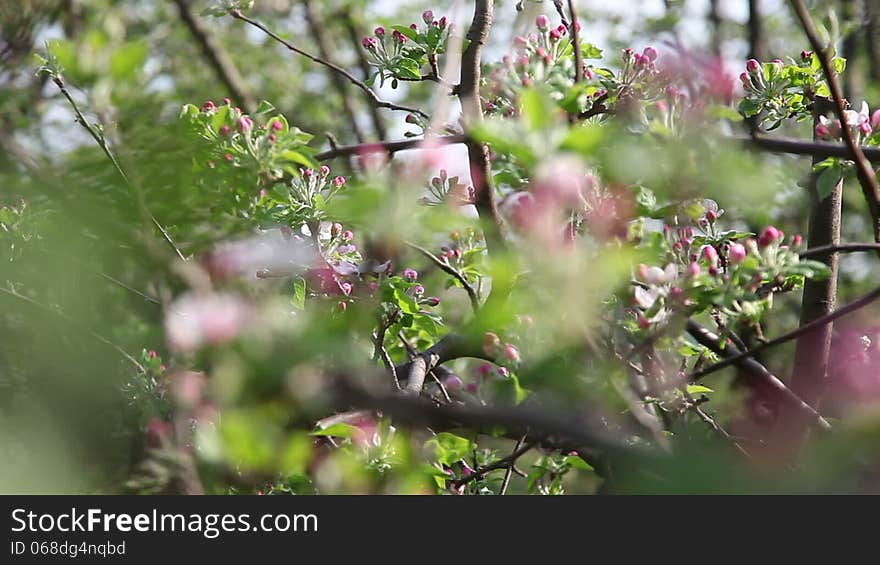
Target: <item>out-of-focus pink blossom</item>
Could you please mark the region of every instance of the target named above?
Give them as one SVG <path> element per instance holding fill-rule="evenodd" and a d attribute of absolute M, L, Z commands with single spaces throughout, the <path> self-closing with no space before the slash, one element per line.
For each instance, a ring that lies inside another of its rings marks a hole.
<path fill-rule="evenodd" d="M 728 258 L 730 262 L 734 264 L 738 264 L 745 260 L 747 255 L 747 251 L 745 247 L 741 244 L 737 243 L 733 243 L 728 250 Z"/>
<path fill-rule="evenodd" d="M 226 293 L 217 293 L 205 294 L 187 293 L 174 301 L 165 317 L 165 329 L 169 346 L 174 350 L 180 352 L 192 352 L 206 345 L 225 343 L 234 339 L 245 329 L 252 317 L 251 307 L 244 299 L 237 295 Z"/>

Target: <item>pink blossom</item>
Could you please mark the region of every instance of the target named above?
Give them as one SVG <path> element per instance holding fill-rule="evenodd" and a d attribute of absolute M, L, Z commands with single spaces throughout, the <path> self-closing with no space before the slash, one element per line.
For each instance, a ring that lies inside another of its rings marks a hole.
<path fill-rule="evenodd" d="M 760 63 L 754 59 L 749 59 L 746 64 L 746 68 L 749 73 L 753 74 L 757 73 L 760 67 Z"/>
<path fill-rule="evenodd" d="M 733 243 L 730 247 L 728 251 L 728 258 L 731 263 L 736 264 L 740 263 L 745 260 L 747 254 L 747 250 L 743 245 L 738 243 Z"/>
<path fill-rule="evenodd" d="M 422 19 L 426 24 L 431 25 L 434 20 L 434 15 L 433 11 L 429 10 L 427 10 L 422 13 Z"/>
<path fill-rule="evenodd" d="M 503 357 L 512 362 L 517 363 L 520 361 L 520 354 L 518 349 L 514 345 L 510 344 L 505 344 L 502 351 Z"/>
<path fill-rule="evenodd" d="M 406 268 L 402 273 L 402 278 L 412 281 L 416 280 L 418 277 L 418 272 L 411 268 Z"/>
<path fill-rule="evenodd" d="M 541 31 L 545 31 L 549 28 L 550 22 L 550 18 L 546 15 L 542 14 L 536 17 L 536 24 L 537 28 Z"/>
<path fill-rule="evenodd" d="M 374 33 L 375 36 L 381 38 L 385 36 L 386 32 L 385 28 L 381 26 L 379 26 L 375 28 Z"/>
<path fill-rule="evenodd" d="M 253 122 L 251 118 L 247 116 L 241 116 L 237 121 L 237 130 L 241 133 L 246 133 L 250 131 L 253 127 Z"/>
<path fill-rule="evenodd" d="M 709 262 L 713 266 L 717 263 L 718 259 L 718 255 L 716 250 L 713 246 L 709 245 L 703 245 L 701 252 L 701 258 Z"/>
<path fill-rule="evenodd" d="M 651 62 L 655 61 L 658 57 L 658 52 L 654 47 L 648 46 L 643 51 L 643 55 L 648 58 Z"/>
<path fill-rule="evenodd" d="M 767 226 L 758 238 L 758 245 L 761 247 L 766 247 L 783 239 L 784 233 L 775 227 L 773 226 Z"/>
<path fill-rule="evenodd" d="M 333 179 L 333 185 L 338 188 L 340 188 L 346 184 L 346 179 L 342 176 L 338 176 Z"/>
<path fill-rule="evenodd" d="M 460 390 L 463 386 L 463 382 L 459 376 L 453 375 L 448 375 L 444 380 L 444 385 L 447 390 L 453 392 Z"/>
<path fill-rule="evenodd" d="M 165 317 L 165 329 L 169 346 L 177 352 L 192 352 L 208 344 L 219 344 L 234 340 L 245 328 L 253 315 L 250 306 L 238 295 L 221 293 L 205 294 L 186 293 L 174 302 Z"/>

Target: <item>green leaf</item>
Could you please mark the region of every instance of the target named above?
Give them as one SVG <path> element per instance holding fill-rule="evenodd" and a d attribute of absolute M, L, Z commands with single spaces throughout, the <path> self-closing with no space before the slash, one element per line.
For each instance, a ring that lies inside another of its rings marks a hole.
<path fill-rule="evenodd" d="M 355 426 L 341 422 L 322 429 L 312 431 L 309 435 L 313 436 L 328 437 L 337 437 L 349 439 L 360 434 L 361 430 Z"/>
<path fill-rule="evenodd" d="M 132 79 L 143 66 L 149 53 L 149 48 L 146 42 L 141 41 L 126 44 L 121 47 L 114 50 L 110 57 L 110 73 L 113 78 L 120 81 Z"/>
<path fill-rule="evenodd" d="M 593 472 L 595 469 L 580 457 L 575 455 L 569 455 L 564 458 L 564 463 L 568 464 L 571 468 L 575 469 L 589 472 Z"/>
<path fill-rule="evenodd" d="M 441 432 L 426 442 L 425 447 L 432 450 L 437 461 L 444 465 L 450 466 L 469 455 L 476 448 L 476 444 L 471 440 L 446 432 Z"/>
<path fill-rule="evenodd" d="M 818 177 L 816 181 L 816 189 L 820 200 L 823 200 L 831 195 L 842 176 L 842 168 L 839 162 L 836 162 L 830 166 L 826 167 Z"/>
<path fill-rule="evenodd" d="M 291 299 L 292 304 L 298 309 L 304 309 L 306 297 L 306 282 L 304 278 L 300 277 L 294 281 L 293 295 Z"/>
<path fill-rule="evenodd" d="M 421 80 L 421 65 L 415 60 L 408 58 L 403 58 L 394 65 L 393 70 L 394 74 L 400 78 L 404 79 Z"/>
<path fill-rule="evenodd" d="M 686 387 L 687 393 L 693 395 L 707 393 L 711 393 L 715 391 L 707 387 L 700 385 L 690 384 Z"/>
<path fill-rule="evenodd" d="M 529 126 L 529 130 L 538 131 L 548 128 L 554 121 L 555 105 L 550 99 L 537 89 L 527 89 L 521 94 L 523 114 Z"/>

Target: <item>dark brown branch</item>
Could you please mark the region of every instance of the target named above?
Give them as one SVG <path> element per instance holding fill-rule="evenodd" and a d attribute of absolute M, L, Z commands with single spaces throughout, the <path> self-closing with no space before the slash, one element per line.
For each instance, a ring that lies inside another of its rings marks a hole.
<path fill-rule="evenodd" d="M 257 105 L 238 69 L 229 55 L 216 41 L 209 31 L 192 9 L 189 0 L 174 0 L 181 18 L 217 77 L 227 88 L 231 97 L 247 111 L 252 113 L 256 110 Z"/>
<path fill-rule="evenodd" d="M 579 24 L 578 16 L 574 4 L 574 0 L 568 0 L 569 11 L 571 19 L 569 27 L 570 32 L 574 46 L 575 63 L 576 67 L 575 72 L 575 82 L 580 83 L 583 79 L 584 72 L 583 63 L 583 59 L 581 50 Z"/>
<path fill-rule="evenodd" d="M 853 156 L 855 162 L 857 175 L 873 221 L 873 232 L 875 240 L 880 242 L 880 186 L 874 171 L 862 150 L 856 143 L 851 127 L 856 124 L 847 124 L 845 113 L 846 105 L 838 79 L 832 67 L 829 53 L 830 47 L 822 45 L 820 38 L 803 0 L 790 0 L 813 49 L 820 61 L 834 102 L 834 109 L 840 122 L 844 141 Z"/>
<path fill-rule="evenodd" d="M 315 39 L 321 58 L 332 63 L 334 58 L 334 45 L 324 32 L 325 26 L 318 7 L 315 4 L 314 0 L 303 0 L 305 15 L 311 34 Z M 349 95 L 346 87 L 344 77 L 328 68 L 331 81 L 340 98 L 343 110 L 346 116 L 346 120 L 351 126 L 357 141 L 362 144 L 366 139 L 357 120 L 354 102 Z"/>
<path fill-rule="evenodd" d="M 759 61 L 764 60 L 764 35 L 760 7 L 760 0 L 748 0 L 749 9 L 748 20 L 748 41 L 749 49 L 748 56 Z"/>
<path fill-rule="evenodd" d="M 733 136 L 729 139 L 753 146 L 771 152 L 827 158 L 828 157 L 837 157 L 847 159 L 854 159 L 853 153 L 846 145 L 832 142 L 806 141 L 784 138 L 775 138 L 759 136 L 752 137 L 742 136 Z M 874 147 L 861 147 L 863 154 L 871 161 L 880 162 L 880 148 Z"/>
<path fill-rule="evenodd" d="M 717 355 L 724 357 L 728 364 L 733 364 L 762 381 L 771 387 L 784 399 L 806 416 L 821 429 L 830 430 L 830 424 L 811 406 L 805 402 L 786 386 L 782 381 L 749 355 L 743 354 L 734 344 L 728 343 L 724 348 L 719 337 L 692 319 L 688 319 L 686 328 L 688 333 L 692 335 L 697 342 L 711 350 Z M 693 373 L 688 380 L 692 380 L 697 373 Z M 756 348 L 747 353 L 754 354 Z"/>
<path fill-rule="evenodd" d="M 880 243 L 846 243 L 834 245 L 825 245 L 816 247 L 812 247 L 799 253 L 799 257 L 804 258 L 823 256 L 829 253 L 843 253 L 880 251 Z"/>
<path fill-rule="evenodd" d="M 355 385 L 344 377 L 337 381 L 333 398 L 341 410 L 357 407 L 375 409 L 401 422 L 412 425 L 427 425 L 436 429 L 450 429 L 454 427 L 468 427 L 480 431 L 496 430 L 501 426 L 514 437 L 520 437 L 527 433 L 542 437 L 552 436 L 573 446 L 601 448 L 610 451 L 656 456 L 656 451 L 640 444 L 627 443 L 622 435 L 609 430 L 603 419 L 582 414 L 565 413 L 558 410 L 540 410 L 526 405 L 512 406 L 494 406 L 451 404 L 439 406 L 427 399 L 413 395 L 379 394 Z"/>
<path fill-rule="evenodd" d="M 361 43 L 361 35 L 349 9 L 347 9 L 338 14 L 342 19 L 347 32 L 349 41 L 353 50 L 356 55 L 358 64 L 365 80 L 368 79 L 371 73 L 371 68 L 362 48 Z M 377 139 L 385 139 L 387 136 L 387 131 L 382 117 L 377 107 L 373 105 L 369 105 L 370 114 Z"/>
<path fill-rule="evenodd" d="M 689 381 L 695 381 L 729 366 L 753 357 L 766 350 L 790 341 L 823 325 L 834 321 L 850 314 L 864 307 L 880 298 L 880 286 L 874 290 L 858 299 L 842 307 L 825 317 L 814 321 L 776 338 L 758 345 L 747 351 L 737 353 L 714 364 L 694 372 L 687 376 Z"/>
<path fill-rule="evenodd" d="M 524 435 L 518 442 L 511 454 L 492 463 L 481 467 L 468 476 L 451 482 L 456 488 L 482 478 L 487 474 L 496 470 L 505 469 L 509 471 L 518 459 L 537 445 L 539 442 L 534 440 L 524 443 L 525 437 Z"/>
<path fill-rule="evenodd" d="M 448 263 L 441 260 L 428 250 L 416 244 L 410 242 L 406 242 L 407 245 L 420 252 L 439 268 L 457 280 L 462 286 L 467 293 L 471 302 L 472 308 L 475 313 L 479 311 L 480 307 L 479 299 L 475 290 L 463 274 Z"/>
<path fill-rule="evenodd" d="M 812 332 L 802 335 L 798 340 L 789 384 L 793 392 L 813 407 L 817 406 L 827 371 L 830 354 L 833 325 L 829 323 L 818 327 Z M 824 198 L 819 197 L 817 186 L 819 174 L 814 171 L 809 175 L 810 209 L 807 240 L 810 247 L 834 246 L 840 243 L 841 211 L 843 180 L 838 181 L 830 194 Z M 829 276 L 822 280 L 807 279 L 804 284 L 800 317 L 801 326 L 826 316 L 834 311 L 836 301 L 839 257 L 834 251 L 815 256 L 829 267 Z M 815 97 L 813 106 L 814 123 L 818 124 L 819 116 L 825 113 L 830 102 L 826 99 Z M 814 166 L 822 160 L 814 156 L 813 161 Z M 796 434 L 795 425 L 790 425 L 790 430 Z M 787 420 L 783 412 L 782 421 Z"/>
<path fill-rule="evenodd" d="M 439 137 L 386 141 L 336 147 L 330 150 L 315 155 L 315 159 L 319 161 L 325 161 L 337 158 L 372 153 L 384 153 L 391 154 L 401 151 L 420 148 L 423 144 L 429 144 L 433 147 L 437 146 L 464 143 L 467 139 L 462 135 L 449 135 Z"/>
<path fill-rule="evenodd" d="M 261 30 L 271 38 L 293 52 L 305 57 L 314 62 L 329 68 L 344 77 L 355 86 L 360 89 L 369 97 L 372 104 L 378 107 L 414 113 L 429 118 L 428 114 L 419 109 L 396 104 L 380 99 L 376 93 L 365 83 L 340 66 L 309 53 L 299 48 L 292 43 L 284 39 L 261 23 L 246 16 L 236 9 L 230 12 L 233 17 Z"/>

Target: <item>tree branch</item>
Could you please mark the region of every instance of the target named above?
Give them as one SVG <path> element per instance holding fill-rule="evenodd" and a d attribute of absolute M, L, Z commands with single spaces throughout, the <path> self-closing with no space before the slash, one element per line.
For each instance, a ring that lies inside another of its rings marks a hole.
<path fill-rule="evenodd" d="M 452 481 L 452 484 L 457 488 L 478 479 L 495 470 L 505 469 L 509 472 L 518 459 L 523 455 L 535 447 L 539 442 L 534 440 L 524 443 L 525 437 L 524 435 L 517 443 L 514 450 L 511 454 L 485 466 L 481 467 L 468 476 Z"/>
<path fill-rule="evenodd" d="M 857 175 L 873 221 L 873 232 L 875 241 L 880 242 L 880 186 L 874 171 L 859 145 L 857 145 L 850 127 L 856 124 L 847 124 L 845 113 L 846 105 L 838 79 L 831 66 L 828 48 L 822 44 L 815 26 L 803 0 L 789 0 L 799 19 L 811 45 L 821 64 L 834 102 L 834 108 L 841 125 L 844 142 L 854 157 Z"/>
<path fill-rule="evenodd" d="M 436 137 L 376 142 L 336 147 L 330 150 L 315 155 L 315 159 L 319 161 L 325 161 L 337 158 L 368 153 L 383 153 L 392 154 L 403 150 L 418 149 L 425 143 L 430 143 L 432 147 L 453 144 L 466 143 L 466 137 L 462 135 L 449 135 Z"/>
<path fill-rule="evenodd" d="M 769 341 L 763 343 L 747 351 L 739 352 L 728 357 L 719 362 L 694 372 L 687 376 L 689 381 L 695 381 L 724 368 L 755 356 L 761 352 L 792 340 L 811 331 L 816 328 L 834 321 L 850 314 L 864 307 L 880 298 L 880 286 L 874 290 L 849 304 L 840 308 L 826 316 Z"/>
<path fill-rule="evenodd" d="M 325 61 L 332 62 L 333 58 L 333 45 L 324 33 L 325 25 L 320 13 L 313 0 L 303 0 L 306 18 L 312 35 L 316 41 L 320 55 Z M 340 97 L 347 121 L 351 126 L 357 141 L 363 144 L 365 137 L 358 123 L 354 105 L 347 91 L 343 76 L 329 69 L 330 79 Z"/>
<path fill-rule="evenodd" d="M 831 426 L 819 413 L 788 388 L 785 384 L 758 362 L 751 358 L 751 355 L 745 355 L 734 345 L 730 342 L 723 347 L 719 337 L 693 320 L 688 318 L 686 329 L 688 333 L 692 335 L 696 341 L 720 356 L 725 357 L 728 364 L 735 364 L 752 375 L 761 379 L 770 386 L 794 407 L 807 416 L 821 429 L 830 430 Z M 750 352 L 754 354 L 754 349 Z"/>
<path fill-rule="evenodd" d="M 480 308 L 480 303 L 476 291 L 463 274 L 448 263 L 441 260 L 428 250 L 416 244 L 409 242 L 404 242 L 410 247 L 418 251 L 434 263 L 439 268 L 457 280 L 468 294 L 474 314 L 478 312 Z"/>
<path fill-rule="evenodd" d="M 217 42 L 192 9 L 189 0 L 174 0 L 183 21 L 219 80 L 226 86 L 232 98 L 238 102 L 248 112 L 252 113 L 256 110 L 257 105 L 238 69 L 229 55 Z"/>
<path fill-rule="evenodd" d="M 380 99 L 376 93 L 365 83 L 340 66 L 309 53 L 297 47 L 269 29 L 263 24 L 244 15 L 238 10 L 232 10 L 230 13 L 233 17 L 261 30 L 271 38 L 293 52 L 305 57 L 314 62 L 329 68 L 347 79 L 351 83 L 361 90 L 369 97 L 372 104 L 378 107 L 414 113 L 429 118 L 428 114 L 419 109 L 396 104 Z"/>

